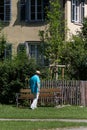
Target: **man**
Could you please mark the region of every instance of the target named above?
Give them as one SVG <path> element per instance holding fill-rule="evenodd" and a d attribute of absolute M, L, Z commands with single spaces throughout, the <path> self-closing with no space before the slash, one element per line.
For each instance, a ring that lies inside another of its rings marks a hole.
<path fill-rule="evenodd" d="M 35 74 L 36 75 L 33 75 L 30 79 L 30 86 L 31 92 L 34 96 L 33 102 L 32 103 L 30 107 L 32 109 L 33 109 L 37 108 L 37 104 L 40 92 L 40 85 L 41 87 L 40 82 L 40 78 L 39 77 L 41 73 L 39 73 L 41 72 L 37 70 Z"/>

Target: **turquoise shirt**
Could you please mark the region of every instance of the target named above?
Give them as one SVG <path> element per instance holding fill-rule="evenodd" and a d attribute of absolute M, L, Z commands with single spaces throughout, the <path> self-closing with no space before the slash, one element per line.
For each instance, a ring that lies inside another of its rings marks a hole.
<path fill-rule="evenodd" d="M 38 75 L 35 75 L 31 77 L 29 82 L 30 84 L 30 88 L 32 93 L 37 93 L 38 92 L 38 88 L 37 83 L 41 84 L 40 83 L 40 79 Z"/>

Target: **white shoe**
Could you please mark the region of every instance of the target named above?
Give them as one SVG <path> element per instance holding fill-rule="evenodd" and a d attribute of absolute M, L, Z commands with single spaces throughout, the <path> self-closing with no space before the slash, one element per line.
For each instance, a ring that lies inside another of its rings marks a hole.
<path fill-rule="evenodd" d="M 35 109 L 38 107 L 30 107 L 30 109 L 34 110 Z"/>

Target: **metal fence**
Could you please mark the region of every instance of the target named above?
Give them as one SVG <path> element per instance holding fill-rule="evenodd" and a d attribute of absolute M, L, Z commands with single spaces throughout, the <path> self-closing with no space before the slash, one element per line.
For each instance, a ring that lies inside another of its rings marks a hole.
<path fill-rule="evenodd" d="M 44 80 L 46 81 L 41 81 L 41 84 L 42 88 L 50 88 L 59 87 L 61 90 L 60 96 L 61 95 L 60 101 L 58 101 L 58 104 L 63 104 L 78 105 L 87 106 L 87 81 L 83 81 L 69 80 Z M 57 103 L 57 100 L 56 101 Z"/>

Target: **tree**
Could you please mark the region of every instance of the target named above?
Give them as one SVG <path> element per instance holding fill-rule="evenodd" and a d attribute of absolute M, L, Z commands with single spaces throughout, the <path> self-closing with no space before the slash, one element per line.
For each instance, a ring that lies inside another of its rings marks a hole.
<path fill-rule="evenodd" d="M 4 61 L 6 59 L 11 59 L 12 55 L 12 47 L 11 43 L 7 43 L 7 40 L 5 36 L 2 32 L 3 27 L 4 27 L 3 23 L 0 22 L 0 61 Z"/>
<path fill-rule="evenodd" d="M 84 18 L 82 29 L 81 35 L 82 33 L 83 38 L 87 39 L 87 18 Z"/>
<path fill-rule="evenodd" d="M 3 61 L 5 57 L 4 55 L 5 53 L 6 44 L 6 40 L 4 35 L 1 35 L 0 38 L 0 61 Z"/>
<path fill-rule="evenodd" d="M 85 17 L 83 23 L 83 25 L 81 29 L 82 29 L 82 32 L 79 34 L 81 34 L 81 38 L 82 36 L 85 42 L 85 45 L 84 46 L 87 51 L 87 17 Z"/>
<path fill-rule="evenodd" d="M 44 56 L 50 60 L 50 63 L 57 63 L 57 65 L 59 60 L 62 44 L 63 46 L 64 34 L 64 24 L 63 11 L 62 6 L 60 2 L 60 0 L 50 0 L 50 8 L 51 9 L 47 10 L 47 20 L 46 18 L 47 25 L 45 30 L 44 31 L 40 31 L 40 33 L 39 34 L 43 43 L 43 48 Z"/>
<path fill-rule="evenodd" d="M 83 26 L 80 32 L 77 33 L 77 35 L 73 35 L 72 39 L 70 39 L 72 40 L 66 43 L 64 48 L 62 52 L 62 56 L 61 59 L 62 63 L 66 64 L 67 68 L 67 73 L 70 79 L 74 79 L 87 80 L 87 18 L 85 18 L 83 22 Z"/>

